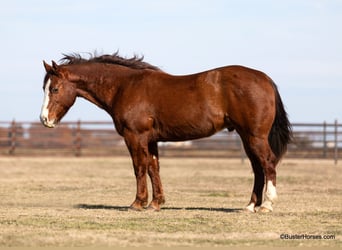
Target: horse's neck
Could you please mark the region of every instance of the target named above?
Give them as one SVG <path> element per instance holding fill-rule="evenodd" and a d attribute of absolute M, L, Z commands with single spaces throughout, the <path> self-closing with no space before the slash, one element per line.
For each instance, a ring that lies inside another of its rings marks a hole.
<path fill-rule="evenodd" d="M 78 96 L 82 97 L 98 106 L 99 107 L 105 110 L 107 110 L 111 108 L 113 98 L 114 98 L 121 82 L 120 77 L 118 74 L 113 73 L 115 69 L 110 72 L 108 70 L 104 70 L 101 74 L 99 70 L 90 71 L 80 76 L 81 78 L 77 86 L 77 90 Z"/>
<path fill-rule="evenodd" d="M 102 102 L 97 96 L 90 92 L 86 90 L 82 89 L 78 89 L 77 91 L 77 95 L 89 101 L 94 104 L 103 109 L 106 109 L 105 103 Z"/>

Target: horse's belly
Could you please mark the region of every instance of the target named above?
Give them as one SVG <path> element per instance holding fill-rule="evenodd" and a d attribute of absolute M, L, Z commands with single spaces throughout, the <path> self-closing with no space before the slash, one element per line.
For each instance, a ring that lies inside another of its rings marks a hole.
<path fill-rule="evenodd" d="M 159 127 L 158 136 L 158 141 L 182 141 L 198 139 L 211 136 L 224 128 L 224 122 L 217 122 L 203 121 L 203 120 L 195 123 L 191 123 L 184 121 L 180 122 L 177 124 L 171 124 L 164 126 Z"/>

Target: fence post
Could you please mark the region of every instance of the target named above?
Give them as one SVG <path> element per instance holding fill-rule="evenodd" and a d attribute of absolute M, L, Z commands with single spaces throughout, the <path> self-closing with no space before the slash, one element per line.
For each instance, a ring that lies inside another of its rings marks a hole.
<path fill-rule="evenodd" d="M 75 156 L 79 157 L 80 155 L 81 157 L 81 138 L 82 140 L 81 135 L 81 121 L 79 120 L 78 119 L 76 127 L 75 140 Z"/>
<path fill-rule="evenodd" d="M 15 153 L 16 143 L 16 123 L 14 119 L 13 120 L 11 124 L 9 136 L 10 141 L 10 145 L 9 154 L 12 155 Z"/>
<path fill-rule="evenodd" d="M 326 158 L 327 156 L 327 125 L 326 121 L 324 121 L 323 126 L 323 158 Z"/>
<path fill-rule="evenodd" d="M 336 166 L 338 162 L 338 122 L 336 118 L 335 122 L 334 137 L 334 162 Z"/>

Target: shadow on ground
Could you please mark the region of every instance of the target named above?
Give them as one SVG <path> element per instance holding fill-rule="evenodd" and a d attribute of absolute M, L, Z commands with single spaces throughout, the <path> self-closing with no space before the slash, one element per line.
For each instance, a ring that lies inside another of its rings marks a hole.
<path fill-rule="evenodd" d="M 183 207 L 185 208 L 179 207 L 163 207 L 162 210 L 178 210 L 197 211 L 212 211 L 217 212 L 234 213 L 243 211 L 243 209 L 239 208 L 220 208 L 200 207 Z M 130 207 L 128 206 L 115 206 L 99 204 L 78 204 L 74 206 L 74 208 L 81 209 L 104 209 L 122 211 L 130 211 Z"/>

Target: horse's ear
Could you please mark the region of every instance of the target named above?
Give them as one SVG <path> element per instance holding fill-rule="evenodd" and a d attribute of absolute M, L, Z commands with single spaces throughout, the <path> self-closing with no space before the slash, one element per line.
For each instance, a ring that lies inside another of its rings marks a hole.
<path fill-rule="evenodd" d="M 58 69 L 58 66 L 56 62 L 52 60 L 52 66 L 55 71 L 59 70 Z"/>
<path fill-rule="evenodd" d="M 44 66 L 47 73 L 53 74 L 58 76 L 59 74 L 59 72 L 58 71 L 59 67 L 56 62 L 52 61 L 52 66 L 48 64 L 44 61 L 43 62 Z"/>
<path fill-rule="evenodd" d="M 53 70 L 52 66 L 51 66 L 48 64 L 43 60 L 44 67 L 47 73 L 54 71 Z"/>

